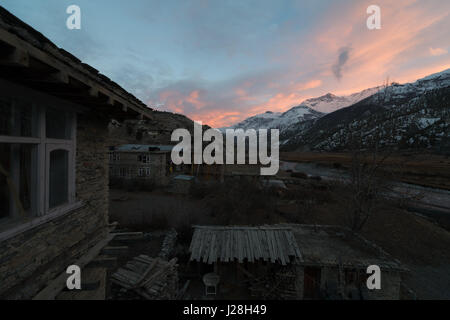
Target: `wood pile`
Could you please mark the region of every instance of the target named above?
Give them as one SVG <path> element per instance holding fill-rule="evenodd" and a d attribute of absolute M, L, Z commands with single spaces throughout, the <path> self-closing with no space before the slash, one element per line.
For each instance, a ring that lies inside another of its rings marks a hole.
<path fill-rule="evenodd" d="M 169 261 L 164 260 L 160 258 L 151 258 L 145 255 L 140 255 L 127 263 L 124 268 L 121 268 L 111 276 L 111 281 L 120 286 L 127 291 L 131 291 L 148 300 L 172 300 L 176 298 L 178 291 L 178 283 L 177 260 L 176 258 Z"/>

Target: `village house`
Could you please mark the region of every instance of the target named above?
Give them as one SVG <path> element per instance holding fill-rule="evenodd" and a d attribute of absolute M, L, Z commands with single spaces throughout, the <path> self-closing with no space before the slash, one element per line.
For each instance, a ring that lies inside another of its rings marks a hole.
<path fill-rule="evenodd" d="M 168 185 L 172 172 L 181 172 L 181 166 L 175 166 L 171 160 L 171 153 L 173 146 L 169 145 L 144 145 L 128 144 L 115 147 L 110 147 L 109 152 L 110 168 L 109 166 L 110 177 L 116 179 L 141 179 L 150 180 L 157 185 Z"/>
<path fill-rule="evenodd" d="M 0 298 L 11 299 L 52 299 L 65 286 L 65 277 L 61 278 L 68 266 L 75 264 L 82 268 L 91 261 L 110 240 L 108 220 L 108 134 L 107 127 L 112 118 L 122 122 L 126 118 L 151 118 L 151 111 L 143 103 L 92 67 L 56 46 L 40 33 L 0 7 Z"/>
<path fill-rule="evenodd" d="M 250 226 L 195 226 L 190 248 L 190 260 L 201 277 L 213 274 L 219 276 L 218 297 L 223 298 L 239 296 L 246 299 L 251 297 L 269 299 L 400 299 L 401 275 L 407 270 L 397 261 L 380 248 L 344 227 L 328 226 L 282 224 L 256 227 Z M 367 268 L 372 265 L 378 265 L 381 271 L 381 290 L 369 290 L 366 284 Z"/>

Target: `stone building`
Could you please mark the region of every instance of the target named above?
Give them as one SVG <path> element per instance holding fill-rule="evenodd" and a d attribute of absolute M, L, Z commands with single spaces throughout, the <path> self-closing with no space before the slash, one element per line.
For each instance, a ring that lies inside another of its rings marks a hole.
<path fill-rule="evenodd" d="M 397 260 L 392 258 L 380 248 L 344 227 L 283 224 L 257 227 L 237 226 L 195 226 L 190 248 L 191 261 L 196 264 L 201 274 L 213 272 L 221 277 L 219 288 L 239 288 L 229 295 L 235 297 L 237 290 L 244 293 L 247 289 L 249 295 L 265 299 L 400 299 L 401 277 L 406 270 Z M 369 290 L 366 284 L 368 276 L 367 267 L 377 265 L 381 271 L 381 290 Z"/>
<path fill-rule="evenodd" d="M 168 185 L 170 175 L 174 171 L 178 171 L 180 168 L 172 164 L 171 157 L 171 153 L 173 146 L 169 145 L 142 145 L 128 144 L 115 147 L 110 147 L 109 153 L 110 165 L 109 169 L 111 178 L 122 179 L 142 179 L 151 180 L 158 185 Z"/>
<path fill-rule="evenodd" d="M 108 214 L 108 144 L 107 126 L 112 118 L 122 121 L 126 118 L 151 117 L 151 111 L 141 102 L 105 76 L 54 44 L 40 33 L 0 7 L 0 299 L 29 299 L 34 297 L 55 298 L 50 291 L 45 291 L 53 280 L 64 274 L 68 266 L 76 263 L 82 268 L 109 237 Z"/>
<path fill-rule="evenodd" d="M 401 286 L 402 276 L 407 270 L 395 259 L 379 247 L 344 227 L 334 226 L 300 225 L 291 225 L 292 230 L 302 254 L 302 258 L 296 267 L 298 299 L 332 299 L 395 300 L 401 298 Z M 367 268 L 373 265 L 379 266 L 381 273 L 381 290 L 368 290 L 366 282 L 368 277 Z"/>

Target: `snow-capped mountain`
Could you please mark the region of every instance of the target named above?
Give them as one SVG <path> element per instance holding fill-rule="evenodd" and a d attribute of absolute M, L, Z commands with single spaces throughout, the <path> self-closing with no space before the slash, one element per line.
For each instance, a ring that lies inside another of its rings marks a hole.
<path fill-rule="evenodd" d="M 365 147 L 376 144 L 380 147 L 394 147 L 399 149 L 422 148 L 444 150 L 450 142 L 450 68 L 443 71 L 418 80 L 413 83 L 401 84 L 394 84 L 382 89 L 375 94 L 351 106 L 326 115 L 316 121 L 311 125 L 286 132 L 281 138 L 281 144 L 287 149 L 300 149 L 333 151 L 348 149 L 355 139 Z"/>
<path fill-rule="evenodd" d="M 250 129 L 280 129 L 281 131 L 285 128 L 293 124 L 322 117 L 324 114 L 320 112 L 314 110 L 306 106 L 297 106 L 283 113 L 276 113 L 269 111 L 265 113 L 261 114 L 248 118 L 241 122 L 231 127 L 224 128 L 220 129 L 223 131 L 230 128 L 247 130 Z"/>
<path fill-rule="evenodd" d="M 374 94 L 379 91 L 381 87 L 367 89 L 347 96 L 339 96 L 329 93 L 320 97 L 308 99 L 304 101 L 299 105 L 292 108 L 285 112 L 275 112 L 267 111 L 266 113 L 260 114 L 250 117 L 239 123 L 230 127 L 219 129 L 223 131 L 229 128 L 237 129 L 237 128 L 246 130 L 249 129 L 280 129 L 280 133 L 289 128 L 289 130 L 303 122 L 317 119 L 323 116 L 328 112 L 332 112 L 339 109 L 352 105 Z"/>
<path fill-rule="evenodd" d="M 317 111 L 325 113 L 329 113 L 354 104 L 378 92 L 383 87 L 379 86 L 381 87 L 377 87 L 366 89 L 360 92 L 354 93 L 350 95 L 344 96 L 337 96 L 330 93 L 320 97 L 316 98 L 308 99 L 301 103 L 301 106 L 306 106 Z"/>

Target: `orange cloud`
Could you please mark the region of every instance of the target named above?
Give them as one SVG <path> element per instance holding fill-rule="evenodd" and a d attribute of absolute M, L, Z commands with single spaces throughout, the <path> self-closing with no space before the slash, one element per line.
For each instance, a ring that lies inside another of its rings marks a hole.
<path fill-rule="evenodd" d="M 432 56 L 438 56 L 443 55 L 448 53 L 449 52 L 445 49 L 439 48 L 434 48 L 430 47 L 429 51 Z"/>

